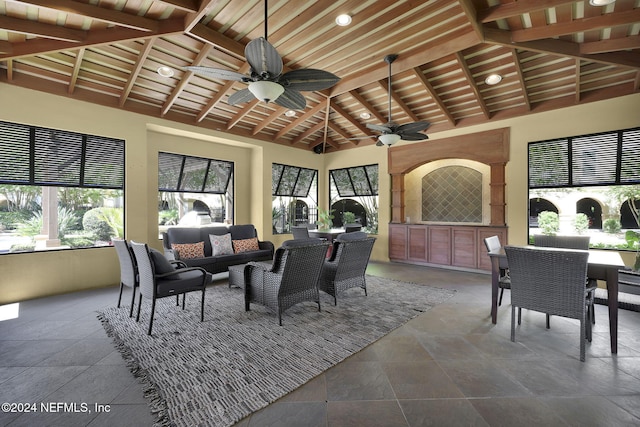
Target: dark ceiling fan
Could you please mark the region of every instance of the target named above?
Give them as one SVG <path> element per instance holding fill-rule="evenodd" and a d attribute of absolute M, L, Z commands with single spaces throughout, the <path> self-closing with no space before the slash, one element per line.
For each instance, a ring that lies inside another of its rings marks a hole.
<path fill-rule="evenodd" d="M 427 121 L 421 121 L 400 125 L 397 124 L 392 121 L 391 104 L 391 65 L 398 56 L 394 54 L 386 55 L 384 60 L 389 66 L 388 89 L 388 124 L 382 125 L 366 124 L 367 128 L 382 133 L 378 137 L 377 146 L 391 146 L 400 140 L 411 141 L 415 141 L 428 139 L 427 135 L 421 132 L 429 127 L 431 123 Z"/>
<path fill-rule="evenodd" d="M 238 91 L 229 97 L 227 102 L 232 105 L 250 101 L 255 98 L 265 102 L 274 102 L 283 107 L 294 110 L 303 110 L 306 106 L 306 100 L 299 91 L 314 91 L 330 88 L 341 79 L 329 72 L 316 69 L 296 69 L 283 74 L 283 60 L 276 50 L 267 40 L 267 0 L 265 0 L 265 36 L 251 41 L 245 48 L 245 57 L 251 68 L 249 76 L 234 71 L 200 66 L 189 66 L 184 68 L 195 73 L 208 75 L 223 80 L 241 81 L 249 84 L 247 88 Z"/>

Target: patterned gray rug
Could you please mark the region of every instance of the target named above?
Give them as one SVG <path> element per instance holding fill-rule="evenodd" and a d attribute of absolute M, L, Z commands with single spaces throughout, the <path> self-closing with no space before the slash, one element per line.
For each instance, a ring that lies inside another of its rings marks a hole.
<path fill-rule="evenodd" d="M 108 335 L 112 337 L 134 375 L 144 381 L 145 395 L 158 419 L 158 425 L 191 426 L 195 425 L 228 426 L 275 401 L 425 311 L 451 297 L 452 291 L 371 276 L 367 276 L 368 296 L 359 288 L 350 289 L 339 296 L 338 305 L 334 306 L 331 297 L 321 292 L 322 313 L 314 303 L 301 303 L 283 313 L 283 327 L 278 326 L 276 314 L 259 305 L 252 305 L 250 313 L 244 311 L 243 289 L 235 288 L 230 289 L 224 284 L 210 286 L 206 293 L 205 322 L 199 323 L 199 293 L 188 295 L 186 311 L 176 307 L 174 298 L 163 298 L 157 303 L 152 336 L 147 336 L 150 302 L 144 300 L 140 323 L 128 317 L 129 308 L 111 308 L 97 314 Z"/>

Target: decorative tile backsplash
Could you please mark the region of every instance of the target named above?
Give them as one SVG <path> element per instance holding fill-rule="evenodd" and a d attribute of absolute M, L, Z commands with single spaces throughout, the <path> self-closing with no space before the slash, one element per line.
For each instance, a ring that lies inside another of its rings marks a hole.
<path fill-rule="evenodd" d="M 435 170 L 422 177 L 422 221 L 477 223 L 482 222 L 482 172 L 463 166 L 446 166 Z"/>

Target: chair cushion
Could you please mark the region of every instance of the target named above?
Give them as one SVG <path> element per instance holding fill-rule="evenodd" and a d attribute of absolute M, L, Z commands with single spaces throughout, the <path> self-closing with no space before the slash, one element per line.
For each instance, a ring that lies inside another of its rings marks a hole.
<path fill-rule="evenodd" d="M 199 258 L 204 258 L 204 241 L 190 244 L 171 244 L 173 250 L 178 252 L 180 258 L 184 259 Z"/>
<path fill-rule="evenodd" d="M 255 238 L 248 239 L 234 240 L 232 241 L 233 247 L 235 253 L 239 253 L 259 250 L 258 239 L 254 237 Z"/>
<path fill-rule="evenodd" d="M 231 235 L 232 234 L 228 233 L 223 235 L 209 235 L 210 240 L 212 248 L 212 256 L 222 255 L 233 254 L 234 250 L 232 243 Z"/>
<path fill-rule="evenodd" d="M 151 248 L 149 250 L 151 255 L 151 259 L 154 264 L 156 274 L 163 274 L 173 272 L 175 268 L 165 257 L 162 253 L 155 249 Z"/>
<path fill-rule="evenodd" d="M 336 240 L 341 241 L 349 241 L 366 239 L 368 237 L 366 233 L 365 232 L 357 231 L 359 232 L 355 232 L 345 233 L 341 234 L 336 237 Z"/>
<path fill-rule="evenodd" d="M 307 239 L 297 239 L 287 240 L 282 243 L 281 247 L 286 248 L 298 247 L 303 246 L 307 246 L 320 243 L 324 240 L 320 238 L 309 238 Z"/>

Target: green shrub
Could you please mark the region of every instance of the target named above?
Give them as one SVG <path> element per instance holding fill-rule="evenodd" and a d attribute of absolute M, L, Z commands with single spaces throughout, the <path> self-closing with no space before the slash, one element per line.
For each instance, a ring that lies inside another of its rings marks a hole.
<path fill-rule="evenodd" d="M 94 246 L 94 239 L 90 236 L 75 236 L 73 237 L 66 237 L 61 239 L 61 244 L 73 248 L 91 247 Z"/>
<path fill-rule="evenodd" d="M 0 230 L 15 230 L 19 224 L 25 221 L 32 215 L 30 211 L 0 211 Z"/>
<path fill-rule="evenodd" d="M 582 234 L 586 231 L 588 230 L 589 222 L 589 220 L 586 214 L 582 213 L 577 213 L 574 219 L 574 226 L 575 230 L 578 234 Z"/>
<path fill-rule="evenodd" d="M 342 213 L 344 214 L 342 215 L 343 219 L 343 224 L 350 224 L 355 223 L 356 217 L 354 213 L 352 212 L 347 211 Z"/>
<path fill-rule="evenodd" d="M 10 248 L 9 253 L 26 252 L 33 252 L 35 249 L 35 243 L 30 243 L 26 244 L 13 244 Z"/>
<path fill-rule="evenodd" d="M 611 218 L 608 219 L 603 222 L 603 229 L 606 233 L 613 234 L 619 233 L 621 230 L 621 224 L 619 220 Z"/>
<path fill-rule="evenodd" d="M 176 209 L 172 209 L 168 210 L 163 210 L 159 212 L 159 225 L 174 225 L 178 223 L 179 216 L 178 214 L 178 210 Z"/>
<path fill-rule="evenodd" d="M 85 214 L 82 221 L 84 230 L 94 236 L 95 240 L 110 241 L 112 236 L 117 236 L 118 231 L 112 227 L 109 220 L 111 213 L 106 211 L 114 208 L 96 208 L 88 211 Z"/>
<path fill-rule="evenodd" d="M 557 213 L 549 211 L 542 211 L 538 216 L 538 225 L 541 230 L 542 234 L 547 235 L 554 235 L 558 232 L 559 228 L 559 217 Z"/>
<path fill-rule="evenodd" d="M 26 236 L 35 236 L 42 233 L 43 225 L 43 217 L 42 212 L 38 211 L 33 213 L 31 217 L 17 224 L 17 231 L 19 235 Z M 77 230 L 78 226 L 78 219 L 75 214 L 75 213 L 68 209 L 62 207 L 58 207 L 58 236 L 62 237 L 66 234 L 72 231 Z"/>

